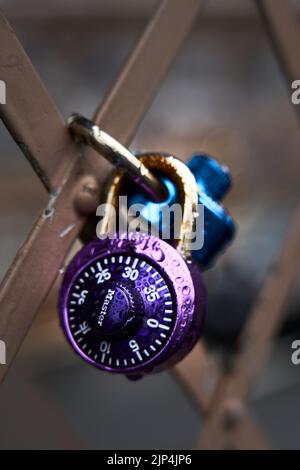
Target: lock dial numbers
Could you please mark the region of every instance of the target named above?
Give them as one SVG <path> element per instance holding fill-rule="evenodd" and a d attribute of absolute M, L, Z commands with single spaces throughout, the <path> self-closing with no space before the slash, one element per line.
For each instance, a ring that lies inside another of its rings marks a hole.
<path fill-rule="evenodd" d="M 75 349 L 87 360 L 97 367 L 116 372 L 133 371 L 149 361 L 162 352 L 174 329 L 176 318 L 176 308 L 172 288 L 163 272 L 157 269 L 148 259 L 136 254 L 129 256 L 123 253 L 111 253 L 94 260 L 77 273 L 73 280 L 66 299 L 66 314 L 63 325 Z"/>

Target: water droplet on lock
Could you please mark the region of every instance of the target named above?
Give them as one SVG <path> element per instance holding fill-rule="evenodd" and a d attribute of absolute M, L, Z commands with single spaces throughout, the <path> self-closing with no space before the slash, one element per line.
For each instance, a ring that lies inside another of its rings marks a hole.
<path fill-rule="evenodd" d="M 189 286 L 185 285 L 182 289 L 182 293 L 185 295 L 189 295 L 190 294 L 190 290 L 191 290 Z M 189 301 L 190 304 L 190 299 L 188 299 Z"/>

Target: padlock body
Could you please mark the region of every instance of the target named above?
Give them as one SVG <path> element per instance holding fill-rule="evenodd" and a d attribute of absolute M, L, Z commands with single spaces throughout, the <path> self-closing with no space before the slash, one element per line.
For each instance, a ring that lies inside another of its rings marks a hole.
<path fill-rule="evenodd" d="M 135 376 L 159 371 L 177 362 L 191 349 L 200 336 L 206 307 L 206 295 L 201 273 L 197 267 L 188 264 L 176 249 L 164 241 L 149 235 L 134 233 L 93 241 L 81 249 L 71 262 L 66 271 L 59 294 L 59 308 L 61 324 L 68 339 L 75 350 L 81 357 L 97 368 L 112 372 Z"/>
<path fill-rule="evenodd" d="M 218 162 L 209 156 L 204 154 L 196 154 L 188 161 L 187 165 L 195 177 L 198 186 L 199 198 L 199 204 L 203 204 L 204 208 L 204 243 L 202 248 L 193 252 L 193 258 L 202 266 L 206 268 L 210 267 L 213 263 L 218 255 L 222 253 L 228 244 L 233 240 L 235 232 L 235 225 L 232 217 L 220 202 L 222 199 L 231 188 L 231 176 L 228 168 Z"/>

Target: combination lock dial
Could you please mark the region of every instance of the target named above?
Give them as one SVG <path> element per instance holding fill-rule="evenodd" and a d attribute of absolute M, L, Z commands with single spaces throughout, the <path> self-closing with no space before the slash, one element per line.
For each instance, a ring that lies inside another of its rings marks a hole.
<path fill-rule="evenodd" d="M 61 322 L 67 337 L 78 354 L 91 364 L 103 370 L 135 376 L 157 371 L 178 361 L 192 348 L 199 337 L 205 308 L 205 294 L 201 273 L 193 264 L 189 265 L 175 249 L 164 241 L 152 236 L 136 234 L 129 238 L 118 237 L 114 239 L 95 240 L 84 247 L 73 259 L 65 274 L 59 297 L 59 306 Z"/>

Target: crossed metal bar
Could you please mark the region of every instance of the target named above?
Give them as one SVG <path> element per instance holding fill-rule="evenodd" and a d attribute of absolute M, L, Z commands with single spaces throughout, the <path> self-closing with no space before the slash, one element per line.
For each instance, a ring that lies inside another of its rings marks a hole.
<path fill-rule="evenodd" d="M 98 204 L 99 191 L 107 165 L 90 148 L 83 154 L 82 148 L 72 140 L 61 116 L 4 16 L 0 14 L 0 75 L 7 85 L 7 104 L 0 107 L 2 120 L 30 163 L 50 195 L 48 205 L 42 212 L 27 239 L 19 251 L 1 286 L 0 295 L 0 336 L 7 344 L 7 367 L 0 367 L 0 382 L 2 381 L 38 311 L 55 280 L 69 250 L 86 225 L 87 213 Z M 245 401 L 284 315 L 284 310 L 298 268 L 300 255 L 300 211 L 299 207 L 274 269 L 266 280 L 241 337 L 241 348 L 231 372 L 224 372 L 200 342 L 188 357 L 174 368 L 174 373 L 205 419 L 205 426 L 198 443 L 199 448 L 265 448 L 269 446 L 267 440 L 245 408 Z M 204 0 L 163 0 L 160 4 L 118 78 L 94 117 L 95 122 L 125 145 L 129 144 L 163 77 L 190 29 L 196 16 L 205 4 Z M 279 0 L 255 0 L 270 33 L 273 46 L 280 59 L 289 80 L 300 78 L 300 64 L 297 53 L 300 36 L 297 22 L 287 1 Z"/>

